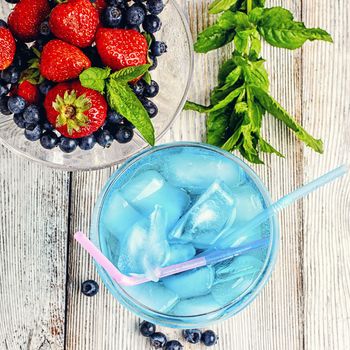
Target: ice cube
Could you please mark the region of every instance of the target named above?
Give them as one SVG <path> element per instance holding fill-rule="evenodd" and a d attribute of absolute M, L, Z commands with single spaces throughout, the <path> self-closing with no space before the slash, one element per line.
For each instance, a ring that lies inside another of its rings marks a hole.
<path fill-rule="evenodd" d="M 191 244 L 170 244 L 169 252 L 164 263 L 163 262 L 163 266 L 169 266 L 175 264 L 176 264 L 187 261 L 191 259 L 195 256 L 196 252 L 195 247 Z"/>
<path fill-rule="evenodd" d="M 163 207 L 168 217 L 168 229 L 172 228 L 190 204 L 190 197 L 184 190 L 174 187 L 167 183 L 163 177 L 156 171 L 152 170 L 148 170 L 132 178 L 121 190 L 121 192 L 126 200 L 130 203 L 141 213 L 145 216 L 150 215 L 154 210 L 156 205 Z"/>
<path fill-rule="evenodd" d="M 107 199 L 105 203 L 102 208 L 100 221 L 103 229 L 108 231 L 111 233 L 119 240 L 123 239 L 126 232 L 130 229 L 130 225 L 143 219 L 142 215 L 131 205 L 128 203 L 118 191 L 114 191 Z"/>
<path fill-rule="evenodd" d="M 189 210 L 178 222 L 174 229 L 170 234 L 170 238 L 192 243 L 197 249 L 204 249 L 210 247 L 212 243 L 218 239 L 220 233 L 227 227 L 231 227 L 236 217 L 235 201 L 231 190 L 222 182 L 214 182 Z"/>
<path fill-rule="evenodd" d="M 207 295 L 190 299 L 183 300 L 177 303 L 175 307 L 169 312 L 176 316 L 192 316 L 199 315 L 214 311 L 220 309 L 220 304 L 216 302 L 216 301 L 211 294 Z"/>
<path fill-rule="evenodd" d="M 112 263 L 116 266 L 117 266 L 120 253 L 120 242 L 114 235 L 107 231 L 101 235 L 101 249 L 103 252 Z"/>
<path fill-rule="evenodd" d="M 216 302 L 223 306 L 224 306 L 233 301 L 248 289 L 255 280 L 260 271 L 263 264 L 260 260 L 248 255 L 244 255 L 233 259 L 228 262 L 218 264 L 219 266 L 216 271 L 216 276 L 214 284 L 211 290 L 211 293 Z"/>
<path fill-rule="evenodd" d="M 158 270 L 164 263 L 169 253 L 169 245 L 167 239 L 167 233 L 166 229 L 167 223 L 166 214 L 163 208 L 156 206 L 154 211 L 150 214 L 150 220 L 137 223 L 133 226 L 121 244 L 118 266 L 121 271 L 126 274 L 144 274 L 152 280 L 157 281 L 158 279 Z"/>
<path fill-rule="evenodd" d="M 174 292 L 181 298 L 189 298 L 201 296 L 205 295 L 209 293 L 213 283 L 214 279 L 214 269 L 210 266 L 201 268 L 185 272 L 162 279 L 162 281 L 165 287 Z"/>
<path fill-rule="evenodd" d="M 170 183 L 179 188 L 185 188 L 193 195 L 202 193 L 216 180 L 223 181 L 229 187 L 235 187 L 243 183 L 246 179 L 245 173 L 237 164 L 223 156 L 215 155 L 201 151 L 201 153 L 183 151 L 172 154 L 165 163 L 162 172 Z"/>
<path fill-rule="evenodd" d="M 179 299 L 176 293 L 167 289 L 159 283 L 152 282 L 148 282 L 140 285 L 129 287 L 123 287 L 127 292 L 131 296 L 140 303 L 157 312 L 167 312 L 172 309 Z"/>

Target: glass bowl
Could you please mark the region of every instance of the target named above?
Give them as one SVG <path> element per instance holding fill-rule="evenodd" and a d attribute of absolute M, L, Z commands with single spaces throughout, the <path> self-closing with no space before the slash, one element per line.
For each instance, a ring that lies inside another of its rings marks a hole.
<path fill-rule="evenodd" d="M 159 108 L 159 114 L 152 120 L 155 128 L 157 141 L 166 133 L 182 109 L 186 99 L 193 73 L 193 44 L 190 29 L 186 17 L 175 0 L 168 0 L 164 10 L 160 16 L 163 23 L 162 29 L 156 33 L 157 40 L 165 41 L 168 46 L 168 53 L 159 58 L 158 68 L 152 72 L 152 78 L 160 84 L 160 94 L 153 100 Z M 120 144 L 115 141 L 110 148 L 106 149 L 96 145 L 92 151 L 83 151 L 79 148 L 70 154 L 65 154 L 58 148 L 51 150 L 46 150 L 42 148 L 39 141 L 31 142 L 24 137 L 23 132 L 13 121 L 11 116 L 0 115 L 0 142 L 11 150 L 20 155 L 49 166 L 69 171 L 80 170 L 92 170 L 107 167 L 124 161 L 139 151 L 149 146 L 136 130 L 133 141 L 127 144 Z"/>
<path fill-rule="evenodd" d="M 279 240 L 279 228 L 277 216 L 269 219 L 270 236 L 270 240 L 263 266 L 250 286 L 240 295 L 233 301 L 221 308 L 204 314 L 187 316 L 176 316 L 164 313 L 151 309 L 134 298 L 121 286 L 116 283 L 105 271 L 101 266 L 96 265 L 99 274 L 103 282 L 115 298 L 131 311 L 141 318 L 163 326 L 175 328 L 202 328 L 218 321 L 221 321 L 231 317 L 245 308 L 255 299 L 269 279 L 275 264 Z M 118 183 L 123 184 L 126 179 L 127 174 L 133 173 L 134 166 L 140 161 L 147 157 L 147 161 L 151 161 L 152 157 L 166 149 L 173 148 L 195 147 L 217 153 L 235 163 L 244 170 L 246 174 L 252 181 L 262 196 L 265 207 L 270 206 L 272 202 L 268 191 L 258 176 L 251 168 L 238 158 L 231 154 L 218 148 L 200 143 L 184 142 L 175 142 L 175 143 L 158 146 L 148 150 L 141 152 L 124 163 L 122 167 L 112 174 L 101 193 L 95 207 L 93 216 L 90 236 L 95 245 L 104 251 L 106 243 L 101 244 L 100 217 L 103 207 L 105 201 L 108 197 L 109 191 L 116 188 Z"/>

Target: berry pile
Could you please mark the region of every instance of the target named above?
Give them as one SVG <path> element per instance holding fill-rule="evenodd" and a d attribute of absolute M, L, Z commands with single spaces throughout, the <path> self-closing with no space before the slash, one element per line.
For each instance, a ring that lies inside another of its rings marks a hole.
<path fill-rule="evenodd" d="M 147 321 L 144 321 L 139 324 L 140 333 L 144 336 L 149 338 L 151 346 L 156 349 L 173 350 L 183 350 L 183 345 L 179 341 L 175 340 L 168 341 L 166 335 L 160 332 L 156 332 L 156 327 L 154 324 Z M 216 334 L 212 330 L 208 330 L 202 333 L 199 329 L 187 329 L 182 332 L 183 339 L 188 342 L 192 344 L 196 344 L 202 342 L 203 345 L 210 347 L 217 344 L 218 338 Z"/>
<path fill-rule="evenodd" d="M 56 0 L 5 0 L 15 5 L 6 22 L 0 19 L 0 114 L 8 116 L 13 114 L 13 119 L 18 127 L 24 129 L 24 136 L 31 141 L 40 141 L 41 146 L 46 149 L 52 149 L 58 146 L 64 153 L 70 153 L 77 149 L 90 150 L 97 144 L 103 147 L 110 147 L 114 140 L 120 143 L 126 143 L 132 140 L 136 126 L 142 134 L 152 135 L 146 140 L 152 143 L 154 131 L 150 121 L 148 130 L 141 130 L 139 126 L 147 124 L 144 120 L 137 122 L 138 115 L 154 118 L 158 113 L 157 105 L 150 100 L 159 93 L 159 86 L 151 77 L 150 72 L 158 66 L 158 58 L 168 50 L 166 44 L 155 39 L 154 34 L 162 28 L 162 22 L 158 16 L 164 9 L 163 0 L 68 0 L 64 2 Z M 80 79 L 83 73 L 96 68 L 94 73 L 108 70 L 108 74 L 102 79 L 118 79 L 113 77 L 117 72 L 141 66 L 147 68 L 138 76 L 124 82 L 122 78 L 131 72 L 121 73 L 119 79 L 108 84 L 103 82 L 96 86 L 97 77 L 88 72 L 89 81 Z M 114 98 L 122 93 L 122 97 Z"/>

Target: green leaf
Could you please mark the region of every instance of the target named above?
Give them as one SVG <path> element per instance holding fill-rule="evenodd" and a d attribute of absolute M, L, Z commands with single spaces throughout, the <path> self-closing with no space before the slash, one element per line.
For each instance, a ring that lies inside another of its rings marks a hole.
<path fill-rule="evenodd" d="M 247 0 L 242 0 L 237 4 L 238 5 L 231 8 L 232 11 L 236 11 L 239 10 L 247 12 Z M 264 7 L 265 5 L 265 0 L 253 0 L 253 9 L 257 7 Z"/>
<path fill-rule="evenodd" d="M 110 75 L 110 78 L 119 82 L 122 82 L 126 83 L 138 78 L 144 75 L 148 70 L 151 65 L 150 64 L 146 64 L 144 65 L 127 67 L 115 72 L 114 73 Z"/>
<path fill-rule="evenodd" d="M 223 91 L 228 89 L 236 84 L 239 79 L 241 75 L 242 71 L 241 67 L 238 66 L 228 74 L 225 81 L 225 85 L 217 89 Z"/>
<path fill-rule="evenodd" d="M 239 33 L 238 31 L 234 38 L 234 42 L 235 48 L 239 53 L 243 53 L 247 50 L 249 41 L 249 32 L 245 31 L 240 31 Z"/>
<path fill-rule="evenodd" d="M 184 110 L 190 110 L 195 111 L 201 113 L 206 113 L 210 111 L 211 107 L 212 106 L 207 107 L 190 101 L 186 101 L 184 108 Z"/>
<path fill-rule="evenodd" d="M 237 11 L 239 12 L 225 11 L 219 18 L 217 22 L 218 25 L 222 28 L 227 30 L 231 30 L 242 31 L 248 29 L 252 29 L 252 25 L 249 20 L 249 18 L 247 14 L 242 12 Z"/>
<path fill-rule="evenodd" d="M 284 156 L 271 145 L 266 141 L 262 138 L 260 138 L 259 141 L 259 146 L 261 151 L 267 153 L 275 154 L 280 157 L 285 158 Z"/>
<path fill-rule="evenodd" d="M 259 101 L 262 106 L 271 114 L 278 119 L 284 123 L 291 129 L 295 132 L 296 136 L 308 146 L 314 150 L 319 153 L 323 153 L 323 144 L 322 140 L 316 139 L 306 132 L 307 131 L 292 118 L 285 109 L 265 91 L 259 87 L 255 86 L 251 86 L 255 96 Z"/>
<path fill-rule="evenodd" d="M 228 115 L 226 115 L 224 110 L 219 110 L 221 111 L 210 112 L 207 118 L 206 124 L 207 130 L 207 143 L 216 146 L 220 147 L 225 143 L 226 137 L 226 132 L 228 128 L 230 119 Z"/>
<path fill-rule="evenodd" d="M 149 47 L 150 47 L 154 37 L 152 36 L 153 35 L 147 32 L 143 32 L 142 34 L 146 39 L 148 46 Z"/>
<path fill-rule="evenodd" d="M 232 41 L 234 37 L 234 30 L 226 30 L 222 28 L 218 24 L 209 27 L 199 34 L 197 41 L 194 45 L 194 48 L 197 53 L 206 53 L 210 51 L 221 47 Z"/>
<path fill-rule="evenodd" d="M 238 128 L 226 141 L 222 146 L 223 149 L 230 152 L 234 150 L 238 147 L 238 142 L 241 137 L 242 133 L 242 132 L 241 128 Z"/>
<path fill-rule="evenodd" d="M 229 9 L 233 6 L 235 6 L 238 2 L 238 0 L 215 0 L 214 2 L 210 4 L 209 9 L 209 13 L 213 14 L 217 14 L 221 12 L 225 11 Z"/>
<path fill-rule="evenodd" d="M 223 63 L 219 70 L 218 76 L 219 84 L 220 85 L 224 84 L 226 81 L 227 76 L 234 70 L 237 66 L 233 60 L 231 59 L 229 59 Z"/>
<path fill-rule="evenodd" d="M 281 7 L 273 7 L 275 8 L 265 9 L 260 16 L 257 22 L 259 32 L 267 42 L 274 46 L 293 50 L 299 48 L 308 40 L 312 41 L 315 40 L 321 40 L 329 42 L 333 42 L 332 37 L 325 30 L 318 28 L 306 28 L 303 22 L 294 21 L 293 13 Z"/>
<path fill-rule="evenodd" d="M 155 141 L 155 132 L 151 121 L 147 112 L 128 84 L 117 81 L 118 80 L 111 79 L 107 84 L 107 96 L 110 107 L 122 115 L 135 126 L 144 138 L 150 145 L 154 145 Z"/>
<path fill-rule="evenodd" d="M 82 72 L 79 77 L 82 86 L 95 90 L 101 93 L 103 93 L 105 89 L 105 80 L 109 77 L 111 70 L 110 68 L 101 68 L 94 67 L 87 69 Z"/>
<path fill-rule="evenodd" d="M 148 71 L 144 74 L 143 79 L 149 86 L 151 84 L 152 78 L 152 77 L 149 71 Z"/>
<path fill-rule="evenodd" d="M 212 107 L 210 111 L 213 112 L 224 108 L 229 104 L 234 101 L 234 99 L 238 97 L 240 95 L 244 88 L 242 87 L 241 87 L 234 90 L 226 96 L 223 100 L 219 101 L 216 105 Z"/>

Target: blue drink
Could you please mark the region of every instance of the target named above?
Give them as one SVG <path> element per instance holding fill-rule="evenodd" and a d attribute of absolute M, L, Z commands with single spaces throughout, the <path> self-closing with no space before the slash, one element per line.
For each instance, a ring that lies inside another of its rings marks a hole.
<path fill-rule="evenodd" d="M 134 287 L 120 286 L 109 277 L 102 268 L 98 267 L 101 277 L 114 296 L 127 307 L 141 317 L 157 323 L 172 327 L 190 327 L 199 326 L 232 316 L 251 302 L 269 277 L 274 263 L 278 236 L 277 220 L 273 218 L 259 227 L 238 237 L 232 234 L 233 229 L 249 221 L 270 204 L 269 196 L 258 178 L 249 167 L 232 155 L 210 146 L 188 143 L 178 143 L 154 148 L 138 155 L 130 160 L 112 176 L 101 195 L 95 211 L 92 233 L 94 242 L 123 274 L 144 274 L 153 281 Z M 178 274 L 158 280 L 157 269 L 192 259 L 208 250 L 226 248 L 248 243 L 262 238 L 271 238 L 268 246 L 217 264 Z"/>

